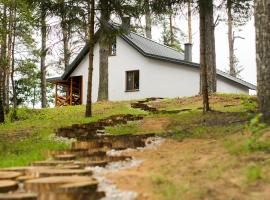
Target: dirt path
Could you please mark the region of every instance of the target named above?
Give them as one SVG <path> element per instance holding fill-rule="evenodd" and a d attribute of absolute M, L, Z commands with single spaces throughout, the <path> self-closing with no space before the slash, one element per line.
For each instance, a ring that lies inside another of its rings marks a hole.
<path fill-rule="evenodd" d="M 241 176 L 241 168 L 247 163 L 239 162 L 239 158 L 229 155 L 218 140 L 189 139 L 182 142 L 178 142 L 173 140 L 167 140 L 158 147 L 142 151 L 131 151 L 128 155 L 144 161 L 140 166 L 132 169 L 122 170 L 106 176 L 122 190 L 131 190 L 139 193 L 138 200 L 177 199 L 218 199 L 222 200 L 235 199 L 269 199 L 270 189 L 264 186 L 257 185 L 249 187 L 243 184 L 243 176 Z"/>

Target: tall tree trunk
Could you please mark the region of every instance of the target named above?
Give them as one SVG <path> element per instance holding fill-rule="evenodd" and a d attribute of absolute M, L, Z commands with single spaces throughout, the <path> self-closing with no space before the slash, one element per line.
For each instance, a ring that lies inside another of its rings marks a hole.
<path fill-rule="evenodd" d="M 3 72 L 3 76 L 1 81 L 2 87 L 2 95 L 1 93 L 3 109 L 6 110 L 7 106 L 6 102 L 7 90 L 6 92 L 7 86 L 6 87 L 7 77 L 8 62 L 7 55 L 7 35 L 8 31 L 7 16 L 7 9 L 5 5 L 3 9 L 2 24 L 2 35 L 1 52 L 1 63 Z"/>
<path fill-rule="evenodd" d="M 90 15 L 89 13 L 88 22 L 88 28 L 89 36 L 88 40 L 89 46 L 89 59 L 88 78 L 88 83 L 87 98 L 86 111 L 85 116 L 87 117 L 91 117 L 92 115 L 92 83 L 93 69 L 94 51 L 94 33 L 95 21 L 94 23 L 95 15 L 95 1 L 93 0 L 89 0 L 88 5 L 89 5 L 88 8 Z"/>
<path fill-rule="evenodd" d="M 152 39 L 152 20 L 150 6 L 149 0 L 144 1 L 147 3 L 145 3 L 146 7 L 146 11 L 145 16 L 146 25 L 145 29 L 146 35 L 147 38 Z"/>
<path fill-rule="evenodd" d="M 12 48 L 12 52 L 11 69 L 11 80 L 13 96 L 13 107 L 12 120 L 17 120 L 17 93 L 15 85 L 15 81 L 14 77 L 15 73 L 15 53 L 16 35 L 16 24 L 17 26 L 16 17 L 16 8 L 15 6 L 14 13 L 14 19 L 12 33 L 13 31 Z"/>
<path fill-rule="evenodd" d="M 207 65 L 207 61 L 209 58 L 207 55 L 207 30 L 207 26 L 209 25 L 207 22 L 207 12 L 209 12 L 209 6 L 207 0 L 199 0 L 199 5 L 200 25 L 200 58 L 201 78 L 201 84 L 203 99 L 203 110 L 204 112 L 208 112 L 210 109 L 209 103 L 208 88 L 208 76 L 207 69 L 208 71 Z"/>
<path fill-rule="evenodd" d="M 101 0 L 100 2 L 101 8 L 100 27 L 100 31 L 99 48 L 100 46 L 99 55 L 99 62 L 100 60 L 99 67 L 99 86 L 98 97 L 98 101 L 107 101 L 109 96 L 108 91 L 108 61 L 109 53 L 110 37 L 108 36 L 109 32 L 109 28 L 108 24 L 110 17 L 109 5 L 108 0 Z"/>
<path fill-rule="evenodd" d="M 207 37 L 205 38 L 205 42 L 206 48 L 205 46 L 206 55 L 205 53 L 206 58 L 205 63 L 206 61 L 207 72 L 208 90 L 209 94 L 212 94 L 216 92 L 217 87 L 216 82 L 217 82 L 216 75 L 216 60 L 215 41 L 215 29 L 213 13 L 213 0 L 207 1 L 209 0 L 202 0 L 204 3 L 206 11 L 205 16 L 205 29 Z M 203 78 L 201 76 L 201 82 Z M 201 92 L 202 90 L 202 85 L 201 87 Z"/>
<path fill-rule="evenodd" d="M 233 26 L 232 9 L 232 4 L 231 0 L 227 0 L 227 6 L 228 24 L 228 34 L 229 52 L 229 61 L 230 75 L 235 76 L 236 76 L 236 72 L 234 62 L 234 41 L 233 30 Z"/>
<path fill-rule="evenodd" d="M 174 39 L 173 26 L 173 17 L 171 13 L 169 16 L 169 23 L 170 37 L 170 44 L 172 47 L 174 43 Z"/>
<path fill-rule="evenodd" d="M 191 45 L 192 43 L 192 17 L 191 13 L 192 15 L 191 10 L 191 0 L 189 0 L 188 3 L 188 40 Z"/>
<path fill-rule="evenodd" d="M 67 21 L 67 17 L 66 15 L 67 9 L 65 5 L 65 0 L 61 0 L 62 9 L 61 10 L 61 24 L 63 39 L 63 43 L 64 59 L 64 63 L 65 71 L 68 67 L 70 62 L 70 58 L 71 56 L 69 44 L 70 36 L 70 32 L 69 25 Z"/>
<path fill-rule="evenodd" d="M 1 23 L 1 29 L 2 27 L 1 36 L 1 49 L 0 72 L 0 123 L 4 123 L 5 121 L 4 107 L 5 95 L 5 75 L 6 57 L 7 39 L 7 33 L 6 35 L 7 29 L 7 11 L 6 6 L 4 6 L 3 11 L 3 13 Z"/>
<path fill-rule="evenodd" d="M 46 89 L 47 84 L 46 83 L 46 62 L 47 46 L 46 42 L 47 38 L 47 33 L 46 16 L 46 10 L 42 8 L 41 11 L 41 35 L 42 39 L 41 56 L 41 63 L 40 67 L 41 73 L 41 104 L 42 108 L 46 108 L 47 106 Z"/>
<path fill-rule="evenodd" d="M 270 0 L 255 0 L 255 16 L 256 38 L 256 47 L 257 51 L 256 55 L 257 61 L 257 79 L 258 91 L 259 107 L 260 111 L 263 115 L 263 122 L 270 124 L 270 50 L 269 52 L 270 46 Z"/>
<path fill-rule="evenodd" d="M 15 8 L 13 8 L 15 5 L 13 0 L 12 2 L 9 13 L 9 17 L 8 34 L 8 49 L 7 59 L 6 76 L 6 83 L 5 105 L 6 105 L 5 109 L 6 113 L 9 113 L 9 101 L 10 97 L 9 95 L 10 89 L 9 91 L 10 82 L 10 78 L 11 72 L 10 72 L 12 61 L 12 54 L 13 38 L 14 30 L 13 32 L 14 27 L 14 23 L 15 19 L 14 14 L 15 16 Z"/>

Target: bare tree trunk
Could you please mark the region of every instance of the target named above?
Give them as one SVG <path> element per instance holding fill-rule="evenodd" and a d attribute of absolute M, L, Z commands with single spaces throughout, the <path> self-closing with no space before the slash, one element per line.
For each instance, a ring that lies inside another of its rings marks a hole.
<path fill-rule="evenodd" d="M 270 5 L 270 0 L 255 0 L 255 20 L 256 34 L 257 64 L 257 79 L 258 91 L 259 107 L 260 111 L 263 115 L 262 119 L 265 123 L 270 124 L 270 50 L 269 52 L 270 46 L 270 11 L 269 13 Z"/>
<path fill-rule="evenodd" d="M 108 0 L 101 0 L 101 14 L 100 21 L 101 23 L 100 27 L 100 31 L 99 48 L 100 46 L 99 54 L 100 58 L 99 69 L 99 86 L 98 97 L 98 101 L 107 101 L 109 97 L 108 90 L 108 65 L 109 49 L 110 41 L 108 36 L 109 32 L 108 22 L 109 22 L 110 17 L 110 13 L 109 9 Z"/>
<path fill-rule="evenodd" d="M 4 107 L 5 95 L 5 73 L 6 59 L 7 37 L 6 33 L 7 25 L 7 11 L 6 6 L 4 6 L 3 11 L 3 13 L 1 23 L 2 32 L 1 33 L 1 51 L 0 70 L 0 123 L 4 123 L 5 121 Z"/>
<path fill-rule="evenodd" d="M 41 11 L 42 11 L 41 16 L 41 35 L 42 39 L 41 56 L 41 63 L 40 67 L 41 73 L 41 104 L 42 108 L 46 108 L 47 106 L 46 89 L 46 62 L 47 46 L 46 42 L 47 38 L 47 33 L 46 16 L 46 10 L 42 8 Z"/>
<path fill-rule="evenodd" d="M 63 43 L 64 59 L 64 63 L 65 71 L 68 67 L 70 62 L 71 53 L 70 52 L 69 42 L 70 38 L 70 34 L 69 25 L 67 21 L 66 10 L 67 8 L 65 6 L 65 0 L 62 0 L 61 3 L 62 6 L 61 13 L 62 11 L 61 16 L 61 24 L 63 39 Z"/>
<path fill-rule="evenodd" d="M 11 72 L 10 72 L 12 61 L 12 54 L 13 40 L 14 28 L 14 21 L 16 20 L 14 14 L 15 16 L 15 8 L 12 7 L 15 6 L 14 1 L 12 1 L 11 7 L 9 13 L 9 17 L 8 34 L 8 50 L 7 59 L 6 76 L 6 88 L 5 103 L 6 107 L 5 109 L 6 113 L 9 113 L 9 101 L 10 97 L 9 95 L 10 89 L 9 91 L 10 82 L 10 78 Z"/>
<path fill-rule="evenodd" d="M 216 92 L 216 65 L 216 61 L 215 42 L 215 28 L 213 14 L 213 2 L 212 0 L 209 2 L 205 0 L 202 0 L 205 2 L 203 3 L 206 7 L 205 20 L 205 27 L 206 35 L 205 42 L 206 47 L 205 49 L 206 53 L 205 54 L 206 58 L 205 63 L 206 61 L 207 72 L 208 90 L 209 94 L 212 94 Z M 201 93 L 202 91 L 202 82 L 201 84 Z M 201 78 L 201 82 L 202 80 L 204 78 Z"/>
<path fill-rule="evenodd" d="M 7 25 L 7 9 L 5 5 L 3 9 L 2 24 L 2 35 L 1 52 L 1 62 L 3 73 L 2 71 L 3 75 L 1 82 L 2 80 L 2 95 L 1 93 L 3 108 L 5 111 L 7 107 L 6 100 L 7 90 L 6 92 L 7 72 L 8 65 L 7 52 L 7 32 L 8 34 Z"/>
<path fill-rule="evenodd" d="M 207 22 L 207 12 L 209 12 L 209 8 L 208 3 L 206 0 L 199 0 L 199 5 L 200 25 L 200 58 L 201 78 L 201 84 L 203 99 L 203 110 L 204 112 L 208 112 L 210 109 L 209 103 L 208 88 L 208 76 L 207 69 L 208 71 L 207 64 L 207 59 L 209 59 L 210 58 L 206 55 L 207 53 L 206 48 L 207 50 L 207 26 L 209 25 Z"/>
<path fill-rule="evenodd" d="M 232 9 L 232 4 L 231 0 L 227 0 L 227 6 L 228 24 L 228 34 L 229 52 L 229 59 L 230 75 L 234 76 L 234 77 L 236 76 L 236 72 L 234 62 L 234 41 L 233 30 L 233 26 Z"/>
<path fill-rule="evenodd" d="M 92 115 L 92 83 L 93 69 L 94 51 L 94 31 L 95 21 L 94 23 L 95 15 L 95 1 L 93 0 L 89 0 L 88 5 L 89 6 L 88 11 L 89 9 L 88 25 L 89 39 L 88 37 L 89 49 L 89 59 L 88 78 L 88 83 L 87 98 L 86 111 L 85 116 L 87 117 L 91 117 Z"/>
<path fill-rule="evenodd" d="M 68 67 L 70 62 L 70 56 L 71 56 L 69 44 L 69 33 L 67 25 L 62 25 L 63 38 L 64 54 L 64 61 L 65 71 Z M 64 21 L 63 24 L 65 23 Z"/>
<path fill-rule="evenodd" d="M 191 7 L 191 0 L 189 0 L 188 3 L 188 40 L 191 45 L 192 43 L 192 22 Z"/>
<path fill-rule="evenodd" d="M 174 43 L 174 39 L 173 26 L 173 17 L 171 13 L 169 16 L 169 22 L 170 36 L 170 44 L 172 47 Z"/>
<path fill-rule="evenodd" d="M 144 1 L 147 3 L 145 3 L 146 5 L 146 10 L 145 17 L 146 25 L 145 29 L 146 35 L 147 38 L 152 39 L 152 20 L 150 8 L 149 0 Z"/>
<path fill-rule="evenodd" d="M 15 120 L 17 119 L 17 92 L 16 90 L 14 77 L 15 71 L 15 56 L 14 58 L 15 50 L 15 41 L 16 43 L 15 38 L 16 38 L 15 35 L 15 27 L 14 30 L 13 40 L 12 47 L 12 55 L 11 72 L 11 80 L 12 84 L 13 100 L 13 114 L 12 119 Z"/>

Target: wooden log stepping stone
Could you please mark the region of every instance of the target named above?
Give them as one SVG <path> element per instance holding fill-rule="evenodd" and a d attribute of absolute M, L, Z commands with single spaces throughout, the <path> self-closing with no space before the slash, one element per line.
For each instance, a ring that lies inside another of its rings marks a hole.
<path fill-rule="evenodd" d="M 74 164 L 70 165 L 59 165 L 55 167 L 58 169 L 82 169 L 80 165 Z"/>
<path fill-rule="evenodd" d="M 75 176 L 71 177 L 65 176 L 61 176 L 59 177 L 49 177 L 36 179 L 28 181 L 25 182 L 24 187 L 25 190 L 31 192 L 35 192 L 37 193 L 51 191 L 56 191 L 62 186 L 67 185 L 65 184 L 85 183 L 92 184 L 94 189 L 95 188 L 96 188 L 98 184 L 98 183 L 94 178 L 83 176 Z"/>
<path fill-rule="evenodd" d="M 36 166 L 49 167 L 54 167 L 60 165 L 73 165 L 74 163 L 74 161 L 61 161 L 50 160 L 46 161 L 40 161 L 32 163 L 32 166 Z"/>
<path fill-rule="evenodd" d="M 27 175 L 23 176 L 21 176 L 17 178 L 17 181 L 20 182 L 24 182 L 28 180 L 31 180 L 37 178 L 35 176 Z"/>
<path fill-rule="evenodd" d="M 55 193 L 53 192 L 47 193 L 49 192 L 42 192 L 44 193 L 40 193 L 38 197 L 38 200 L 97 200 L 102 198 L 105 197 L 105 193 L 103 192 L 90 192 L 86 193 L 74 192 L 69 192 L 63 193 L 59 192 Z"/>
<path fill-rule="evenodd" d="M 15 181 L 7 180 L 4 180 L 0 181 L 0 193 L 6 193 L 12 191 L 14 191 L 18 189 L 18 183 Z"/>
<path fill-rule="evenodd" d="M 76 163 L 79 165 L 83 168 L 88 167 L 96 167 L 96 166 L 100 167 L 104 167 L 109 164 L 109 161 L 107 160 L 103 160 L 95 161 L 89 160 L 87 161 L 83 161 Z"/>
<path fill-rule="evenodd" d="M 76 155 L 74 154 L 62 154 L 58 155 L 55 155 L 54 158 L 56 160 L 64 161 L 68 161 L 75 160 L 76 159 Z"/>
<path fill-rule="evenodd" d="M 0 200 L 37 200 L 37 196 L 36 194 L 26 193 L 11 193 L 9 194 L 0 194 Z"/>
<path fill-rule="evenodd" d="M 46 169 L 46 168 L 44 169 L 34 170 L 30 172 L 31 175 L 39 177 L 43 177 L 60 176 L 72 176 L 76 175 L 81 176 L 90 176 L 92 175 L 92 171 L 91 170 L 79 169 Z"/>
<path fill-rule="evenodd" d="M 13 180 L 20 176 L 24 175 L 23 174 L 19 172 L 9 171 L 0 171 L 0 180 Z"/>
<path fill-rule="evenodd" d="M 2 168 L 0 171 L 6 171 L 11 172 L 9 171 L 15 172 L 19 172 L 23 174 L 26 173 L 24 172 L 30 168 L 28 167 L 12 167 L 10 168 Z"/>
<path fill-rule="evenodd" d="M 93 139 L 94 140 L 88 141 L 81 141 L 73 142 L 72 145 L 72 150 L 78 150 L 76 149 L 85 150 L 93 149 L 102 148 L 104 147 L 104 143 L 102 141 Z"/>
<path fill-rule="evenodd" d="M 86 182 L 82 182 L 68 183 L 61 186 L 57 188 L 57 192 L 78 192 L 82 193 L 89 192 L 95 192 L 97 189 L 98 183 L 91 180 L 91 181 Z"/>

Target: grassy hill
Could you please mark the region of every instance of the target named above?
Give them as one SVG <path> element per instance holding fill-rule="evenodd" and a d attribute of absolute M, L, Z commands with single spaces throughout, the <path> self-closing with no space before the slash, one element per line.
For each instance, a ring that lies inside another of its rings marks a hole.
<path fill-rule="evenodd" d="M 0 167 L 17 166 L 27 165 L 36 160 L 42 160 L 46 158 L 46 151 L 51 150 L 68 148 L 70 144 L 67 140 L 60 140 L 54 137 L 54 133 L 57 128 L 79 123 L 90 122 L 116 114 L 136 114 L 145 115 L 144 120 L 114 127 L 108 127 L 106 131 L 112 134 L 134 134 L 155 133 L 167 138 L 167 142 L 158 149 L 142 153 L 138 152 L 135 156 L 147 161 L 140 169 L 140 175 L 135 176 L 136 172 L 128 171 L 124 174 L 112 175 L 112 179 L 124 188 L 129 186 L 136 189 L 136 181 L 142 183 L 142 187 L 138 188 L 138 191 L 147 192 L 153 195 L 154 199 L 192 199 L 229 199 L 233 196 L 237 199 L 262 199 L 267 193 L 266 189 L 270 182 L 270 155 L 270 132 L 268 127 L 260 123 L 257 111 L 257 103 L 255 97 L 236 95 L 219 95 L 210 97 L 212 111 L 206 114 L 201 113 L 201 97 L 195 97 L 157 100 L 147 104 L 160 110 L 172 111 L 179 109 L 180 113 L 172 112 L 154 114 L 130 107 L 130 102 L 106 102 L 94 104 L 94 118 L 84 118 L 84 106 L 68 107 L 39 110 L 19 109 L 19 121 L 13 123 L 8 122 L 0 127 Z M 132 173 L 134 184 L 128 184 L 130 172 Z"/>

